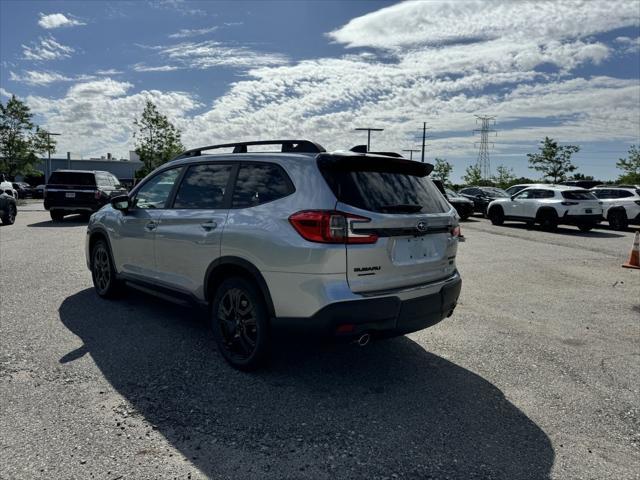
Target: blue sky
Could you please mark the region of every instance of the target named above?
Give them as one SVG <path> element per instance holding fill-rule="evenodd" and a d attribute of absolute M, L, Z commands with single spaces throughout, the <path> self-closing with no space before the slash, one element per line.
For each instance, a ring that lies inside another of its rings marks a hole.
<path fill-rule="evenodd" d="M 616 178 L 615 160 L 627 152 L 630 143 L 640 143 L 640 0 L 575 2 L 441 1 L 408 2 L 336 1 L 189 2 L 184 0 L 93 2 L 0 1 L 0 93 L 4 102 L 11 93 L 27 101 L 42 125 L 61 134 L 58 151 L 86 157 L 113 153 L 120 158 L 133 148 L 132 123 L 148 97 L 182 129 L 185 146 L 271 137 L 312 138 L 330 149 L 343 149 L 364 141 L 364 136 L 352 130 L 360 125 L 386 128 L 373 136 L 373 147 L 388 150 L 415 148 L 423 120 L 430 126 L 426 157 L 442 156 L 454 164 L 454 179 L 458 179 L 477 156 L 473 135 L 475 113 L 495 115 L 498 134 L 491 157 L 492 167 L 503 163 L 517 174 L 538 178 L 527 166 L 526 156 L 545 135 L 583 147 L 574 158 L 582 173 L 605 179 Z"/>

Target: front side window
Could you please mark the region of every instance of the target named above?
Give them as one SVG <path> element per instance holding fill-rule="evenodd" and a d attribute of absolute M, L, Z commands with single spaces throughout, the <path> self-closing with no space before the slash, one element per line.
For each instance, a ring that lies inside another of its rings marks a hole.
<path fill-rule="evenodd" d="M 233 193 L 232 208 L 246 208 L 255 206 L 269 202 L 289 195 L 295 191 L 295 190 L 290 180 L 282 168 L 273 164 L 246 164 L 240 166 L 237 179 Z"/>
<path fill-rule="evenodd" d="M 145 183 L 137 192 L 133 204 L 133 208 L 148 209 L 163 209 L 170 195 L 174 185 L 182 169 L 183 168 L 176 168 L 164 171 L 156 175 Z"/>
<path fill-rule="evenodd" d="M 534 198 L 535 192 L 537 191 L 530 189 L 526 190 L 524 190 L 519 194 L 517 195 L 516 199 L 529 199 Z"/>
<path fill-rule="evenodd" d="M 223 202 L 232 168 L 231 164 L 206 164 L 191 166 L 188 170 L 183 179 L 177 192 L 173 207 L 177 209 L 219 209 L 224 207 Z"/>

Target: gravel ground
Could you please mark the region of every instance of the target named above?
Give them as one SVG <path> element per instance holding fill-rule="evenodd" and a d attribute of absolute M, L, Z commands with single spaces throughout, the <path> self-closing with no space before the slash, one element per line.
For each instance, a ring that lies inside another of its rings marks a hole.
<path fill-rule="evenodd" d="M 530 479 L 638 479 L 640 470 L 640 272 L 620 268 L 631 247 L 633 234 L 602 229 L 585 234 L 571 227 L 552 234 L 515 225 L 496 227 L 475 218 L 463 225 L 467 241 L 460 245 L 458 261 L 464 288 L 455 315 L 429 330 L 363 347 L 281 342 L 268 370 L 248 375 L 229 369 L 216 350 L 202 314 L 133 291 L 118 301 L 103 301 L 94 294 L 82 252 L 86 225 L 72 218 L 54 225 L 36 201 L 20 209 L 16 225 L 0 227 L 0 478 L 7 479 L 295 478 Z"/>

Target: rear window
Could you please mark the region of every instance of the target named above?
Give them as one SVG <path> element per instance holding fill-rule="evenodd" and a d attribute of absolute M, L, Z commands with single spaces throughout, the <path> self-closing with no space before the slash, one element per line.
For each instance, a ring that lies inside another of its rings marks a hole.
<path fill-rule="evenodd" d="M 570 200 L 598 200 L 592 193 L 588 191 L 583 191 L 577 190 L 575 191 L 565 191 L 561 192 L 563 197 L 564 198 Z"/>
<path fill-rule="evenodd" d="M 450 207 L 436 186 L 425 176 L 420 176 L 417 168 L 410 165 L 405 166 L 404 162 L 394 162 L 387 160 L 389 166 L 388 171 L 378 163 L 372 166 L 372 171 L 367 171 L 367 167 L 360 164 L 351 171 L 343 165 L 339 168 L 329 168 L 319 162 L 320 169 L 326 181 L 339 201 L 364 210 L 382 213 L 402 214 L 411 213 L 445 213 Z"/>
<path fill-rule="evenodd" d="M 48 184 L 65 185 L 96 186 L 94 173 L 75 172 L 52 172 Z"/>

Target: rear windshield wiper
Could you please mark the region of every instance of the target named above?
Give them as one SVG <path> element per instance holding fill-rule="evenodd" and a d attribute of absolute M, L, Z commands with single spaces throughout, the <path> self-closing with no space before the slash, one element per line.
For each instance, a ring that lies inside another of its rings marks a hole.
<path fill-rule="evenodd" d="M 422 210 L 422 206 L 415 204 L 397 204 L 393 205 L 384 205 L 378 208 L 381 212 L 399 212 L 414 213 L 418 212 Z"/>

